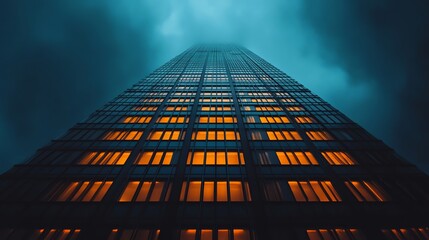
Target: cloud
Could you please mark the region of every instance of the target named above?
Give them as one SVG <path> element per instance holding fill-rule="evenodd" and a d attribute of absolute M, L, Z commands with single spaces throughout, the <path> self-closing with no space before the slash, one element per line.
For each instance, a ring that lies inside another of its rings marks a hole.
<path fill-rule="evenodd" d="M 56 1 L 2 1 L 0 9 L 1 25 L 0 56 L 1 69 L 0 74 L 2 81 L 0 92 L 0 117 L 2 145 L 0 149 L 2 158 L 0 170 L 6 169 L 12 164 L 21 162 L 39 147 L 62 134 L 76 122 L 81 121 L 93 111 L 148 73 L 157 65 L 147 56 L 157 56 L 157 51 L 150 37 L 154 30 L 149 15 L 134 14 L 130 17 L 126 13 L 132 10 L 130 5 L 108 3 L 103 1 L 64 2 Z"/>
<path fill-rule="evenodd" d="M 429 142 L 425 138 L 429 133 L 427 122 L 429 118 L 429 96 L 427 92 L 429 88 L 429 31 L 429 14 L 429 4 L 425 1 L 391 2 L 383 0 L 351 1 L 338 2 L 329 0 L 322 3 L 307 1 L 302 10 L 303 15 L 308 27 L 312 28 L 317 35 L 320 46 L 317 50 L 319 54 L 323 56 L 326 64 L 342 68 L 349 75 L 350 87 L 347 91 L 354 92 L 356 85 L 366 85 L 370 87 L 363 105 L 352 108 L 342 105 L 344 111 L 390 145 L 409 160 L 429 171 L 429 164 L 424 150 L 429 148 Z"/>

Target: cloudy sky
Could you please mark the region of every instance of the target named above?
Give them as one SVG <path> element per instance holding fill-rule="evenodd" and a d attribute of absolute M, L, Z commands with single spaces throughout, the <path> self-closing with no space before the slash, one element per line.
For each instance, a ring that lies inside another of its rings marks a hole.
<path fill-rule="evenodd" d="M 0 172 L 26 159 L 38 148 L 58 137 L 74 124 L 85 119 L 93 111 L 173 57 L 196 43 L 234 43 L 245 46 L 294 78 L 339 109 L 414 164 L 429 172 L 429 160 L 423 152 L 429 148 L 429 50 L 429 3 L 425 0 L 416 0 L 395 2 L 384 0 L 317 1 L 303 0 L 218 0 L 214 1 L 206 0 L 81 0 L 69 1 L 47 0 L 2 0 L 0 4 L 0 154 Z"/>

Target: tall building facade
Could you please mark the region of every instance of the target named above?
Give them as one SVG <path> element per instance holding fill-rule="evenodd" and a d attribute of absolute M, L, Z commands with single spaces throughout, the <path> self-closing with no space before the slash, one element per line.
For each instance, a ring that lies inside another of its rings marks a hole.
<path fill-rule="evenodd" d="M 413 239 L 429 239 L 429 177 L 399 157 L 395 152 L 344 115 L 293 79 L 247 49 L 236 46 L 223 45 L 219 46 L 197 46 L 189 49 L 173 59 L 95 112 L 85 121 L 74 126 L 63 136 L 37 151 L 26 163 L 17 165 L 0 177 L 0 239 L 26 240 L 75 239 L 137 240 L 267 240 L 292 239 L 296 240 Z"/>

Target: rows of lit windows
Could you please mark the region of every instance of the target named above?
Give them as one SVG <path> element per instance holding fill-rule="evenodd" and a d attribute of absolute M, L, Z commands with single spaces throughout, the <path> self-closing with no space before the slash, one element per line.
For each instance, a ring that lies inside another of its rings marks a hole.
<path fill-rule="evenodd" d="M 120 198 L 119 197 L 119 202 L 146 202 L 146 201 L 150 202 L 154 202 L 167 201 L 169 198 L 170 191 L 171 189 L 167 183 L 163 181 L 130 181 L 127 185 Z"/>
<path fill-rule="evenodd" d="M 290 122 L 288 118 L 284 116 L 274 117 L 272 117 L 260 116 L 259 119 L 261 123 L 288 123 Z"/>
<path fill-rule="evenodd" d="M 155 230 L 147 229 L 119 229 L 115 228 L 117 229 L 112 229 L 107 240 L 158 240 L 159 236 L 160 230 L 156 229 Z"/>
<path fill-rule="evenodd" d="M 163 116 L 165 117 L 159 117 L 157 121 L 159 123 L 186 123 L 188 122 L 188 118 L 180 116 L 173 116 L 167 117 Z"/>
<path fill-rule="evenodd" d="M 227 130 L 223 131 L 225 130 L 208 131 L 199 130 L 197 131 L 192 133 L 192 140 L 196 140 L 199 141 L 203 140 L 216 141 L 221 141 L 226 140 L 230 141 L 235 140 L 240 140 L 240 135 L 238 132 Z"/>
<path fill-rule="evenodd" d="M 161 140 L 165 141 L 174 140 L 183 140 L 185 133 L 184 131 L 176 130 L 172 131 L 168 130 L 164 131 L 152 131 L 149 136 L 148 139 L 149 140 Z"/>
<path fill-rule="evenodd" d="M 236 123 L 237 121 L 236 117 L 228 116 L 200 116 L 198 119 L 198 123 Z"/>
<path fill-rule="evenodd" d="M 199 99 L 199 102 L 204 103 L 229 103 L 233 102 L 233 100 L 229 98 L 203 98 Z"/>
<path fill-rule="evenodd" d="M 140 153 L 137 159 L 136 160 L 136 164 L 139 165 L 170 165 L 173 157 L 173 152 L 171 151 L 145 151 L 141 153 Z"/>
<path fill-rule="evenodd" d="M 285 140 L 303 140 L 297 131 L 266 131 L 266 133 L 268 137 L 269 140 L 273 141 L 273 140 L 275 141 L 280 140 L 278 141 Z"/>
<path fill-rule="evenodd" d="M 239 152 L 230 151 L 226 152 L 222 151 L 193 151 L 195 152 L 191 152 L 188 154 L 187 163 L 189 165 L 241 165 L 245 164 L 243 153 Z"/>
<path fill-rule="evenodd" d="M 282 108 L 275 106 L 256 106 L 255 109 L 255 111 L 282 111 Z"/>
<path fill-rule="evenodd" d="M 271 180 L 264 183 L 264 192 L 268 201 L 289 201 L 293 199 L 299 202 L 328 201 L 341 201 L 341 199 L 335 190 L 330 181 L 277 181 Z M 49 201 L 80 201 L 85 202 L 96 201 L 101 201 L 113 182 L 111 181 L 76 181 L 68 183 L 63 183 L 56 187 L 46 195 L 45 199 Z M 204 195 L 203 199 L 210 199 L 211 194 L 219 194 L 216 201 L 230 201 L 225 198 L 229 192 L 231 201 L 240 201 L 243 191 L 249 200 L 247 183 L 239 181 L 207 181 L 203 182 L 199 181 L 190 181 L 188 184 L 188 194 L 187 201 L 198 201 L 196 195 L 203 193 L 209 195 Z M 354 180 L 344 182 L 346 186 L 359 202 L 380 202 L 389 201 L 390 197 L 380 185 L 373 181 L 360 181 Z M 223 165 L 227 164 L 232 165 L 244 164 L 243 155 L 235 152 L 218 154 L 214 152 L 195 152 L 188 155 L 187 164 L 198 165 Z M 166 191 L 166 185 L 163 181 L 149 182 L 145 182 L 131 181 L 128 186 L 121 199 L 125 199 L 125 195 L 129 197 L 131 191 L 136 197 L 137 201 L 160 201 L 158 196 Z M 145 164 L 160 164 L 164 161 L 171 162 L 172 152 L 162 152 L 159 154 L 150 152 Z M 411 191 L 414 192 L 408 194 L 418 194 L 421 189 L 403 189 L 403 193 Z M 182 191 L 182 200 L 184 199 L 185 189 L 188 183 L 184 183 Z M 201 187 L 208 187 L 201 192 Z M 137 198 L 137 192 L 141 193 Z M 152 190 L 155 195 L 152 195 Z"/>
<path fill-rule="evenodd" d="M 289 151 L 285 152 L 281 151 L 277 151 L 276 154 L 280 165 L 318 165 L 318 163 L 313 155 L 309 152 L 303 152 L 297 151 L 293 152 Z"/>
<path fill-rule="evenodd" d="M 361 231 L 357 229 L 311 229 L 306 231 L 309 238 L 309 240 L 361 240 L 366 240 L 367 238 L 363 235 Z"/>
<path fill-rule="evenodd" d="M 313 141 L 328 140 L 334 140 L 332 136 L 328 133 L 325 131 L 307 131 L 306 133 L 309 138 Z"/>
<path fill-rule="evenodd" d="M 373 202 L 377 201 L 381 202 L 388 201 L 389 197 L 386 192 L 382 189 L 383 188 L 373 181 L 346 181 L 345 183 L 348 188 L 353 194 L 359 202 L 367 201 L 368 202 Z"/>
<path fill-rule="evenodd" d="M 90 152 L 86 154 L 85 155 L 79 162 L 79 164 L 84 165 L 124 165 L 129 156 L 131 152 L 130 151 L 120 152 L 121 151 L 113 152 L 105 151 L 97 152 L 93 151 L 95 152 Z"/>
<path fill-rule="evenodd" d="M 341 198 L 336 191 L 330 181 L 267 181 L 263 184 L 265 197 L 269 201 L 290 201 L 294 200 L 298 202 L 337 202 L 341 201 Z"/>
<path fill-rule="evenodd" d="M 301 116 L 297 117 L 295 117 L 296 122 L 299 123 L 313 123 L 315 122 L 313 118 L 309 117 Z"/>
<path fill-rule="evenodd" d="M 244 111 L 261 111 L 265 112 L 270 111 L 276 111 L 283 112 L 283 110 L 280 106 L 266 105 L 260 105 L 256 106 L 243 106 L 242 109 Z M 290 112 L 296 112 L 303 111 L 305 110 L 301 107 L 295 106 L 288 106 L 290 107 L 286 107 L 286 110 Z"/>
<path fill-rule="evenodd" d="M 298 166 L 307 165 L 318 165 L 318 163 L 314 156 L 310 152 L 294 151 L 260 151 L 255 154 L 256 160 L 258 164 L 265 165 L 300 165 Z"/>
<path fill-rule="evenodd" d="M 355 160 L 350 156 L 350 154 L 343 152 L 322 152 L 323 157 L 327 160 L 330 165 L 353 165 L 357 164 Z"/>
<path fill-rule="evenodd" d="M 103 139 L 106 140 L 120 140 L 131 141 L 135 141 L 140 139 L 143 133 L 142 131 L 111 131 L 106 134 Z"/>
<path fill-rule="evenodd" d="M 194 181 L 192 180 L 187 182 L 183 182 L 180 198 L 180 201 L 193 202 L 236 202 L 251 201 L 250 190 L 247 182 L 237 181 L 232 180 L 226 181 L 206 181 Z"/>
<path fill-rule="evenodd" d="M 231 90 L 230 86 L 229 85 L 227 86 L 204 86 L 202 89 L 202 91 L 214 92 L 215 91 L 227 91 Z"/>
<path fill-rule="evenodd" d="M 250 231 L 246 229 L 190 229 L 185 229 L 180 231 L 180 240 L 255 240 L 254 234 Z"/>
<path fill-rule="evenodd" d="M 159 108 L 155 106 L 138 106 L 133 108 L 135 109 L 133 110 L 138 111 L 155 111 Z"/>
<path fill-rule="evenodd" d="M 288 201 L 292 200 L 289 189 L 290 189 L 294 198 L 293 199 L 299 202 L 311 202 L 315 201 L 326 202 L 334 202 L 341 201 L 341 198 L 336 191 L 330 181 L 266 181 L 263 185 L 266 198 L 270 201 Z M 359 202 L 382 202 L 390 200 L 389 197 L 382 187 L 373 181 L 344 181 L 345 184 Z"/>
<path fill-rule="evenodd" d="M 79 236 L 82 230 L 78 229 L 71 228 L 61 229 L 56 229 L 44 228 L 42 229 L 36 229 L 32 230 L 24 229 L 0 229 L 0 238 L 6 240 L 50 240 L 54 239 L 65 240 L 75 240 L 79 239 Z"/>
<path fill-rule="evenodd" d="M 294 103 L 297 101 L 295 99 L 291 98 L 285 98 L 280 100 L 282 101 L 280 102 L 290 103 Z"/>
<path fill-rule="evenodd" d="M 46 198 L 49 201 L 58 201 L 62 202 L 66 201 L 91 202 L 98 202 L 102 200 L 109 189 L 113 182 L 111 181 L 73 181 L 75 182 L 65 183 L 58 187 L 54 189 L 54 191 L 49 193 Z"/>
<path fill-rule="evenodd" d="M 202 92 L 201 95 L 204 96 L 214 96 L 212 97 L 217 96 L 231 96 L 231 93 L 229 92 Z"/>
<path fill-rule="evenodd" d="M 190 109 L 190 107 L 186 106 L 169 106 L 165 108 L 165 111 L 186 111 Z"/>
<path fill-rule="evenodd" d="M 419 228 L 405 228 L 383 229 L 382 232 L 385 237 L 389 240 L 424 240 L 429 239 L 429 227 L 421 227 Z"/>
<path fill-rule="evenodd" d="M 294 197 L 297 202 L 336 202 L 341 201 L 341 199 L 330 181 L 288 181 L 289 186 L 291 189 Z"/>
<path fill-rule="evenodd" d="M 171 95 L 176 96 L 195 96 L 196 92 L 190 91 L 192 92 L 176 92 L 173 94 Z"/>
<path fill-rule="evenodd" d="M 144 99 L 143 99 L 139 102 L 150 103 L 159 103 L 164 101 L 164 98 L 146 98 Z"/>
<path fill-rule="evenodd" d="M 148 116 L 140 116 L 142 117 L 136 116 L 127 116 L 129 117 L 125 117 L 122 122 L 125 123 L 149 123 L 151 121 L 152 117 Z"/>
<path fill-rule="evenodd" d="M 191 109 L 191 107 L 189 106 L 168 106 L 163 110 L 168 111 L 174 111 L 178 112 L 187 111 Z"/>
<path fill-rule="evenodd" d="M 171 103 L 187 103 L 194 102 L 194 99 L 192 98 L 171 98 L 173 99 L 169 99 L 168 102 Z"/>
<path fill-rule="evenodd" d="M 263 188 L 268 201 L 328 202 L 338 202 L 342 200 L 329 181 L 267 181 Z M 247 183 L 240 181 L 195 181 L 191 180 L 183 183 L 181 201 L 195 202 L 200 201 L 210 202 L 239 201 L 250 201 L 250 196 Z M 54 201 L 100 201 L 111 185 L 112 181 L 79 181 L 63 185 L 49 197 Z M 118 200 L 122 202 L 141 201 L 164 201 L 168 199 L 169 185 L 163 181 L 130 181 Z M 187 165 L 236 165 L 245 164 L 242 152 L 212 150 L 188 152 Z M 261 164 L 288 165 L 319 165 L 311 152 L 303 150 L 299 151 L 285 151 L 273 150 L 269 152 L 259 152 L 257 161 Z M 344 181 L 345 186 L 359 202 L 378 202 L 390 200 L 389 196 L 380 185 L 372 181 Z M 297 123 L 313 123 L 317 121 L 324 123 L 338 123 L 347 121 L 337 111 L 326 104 L 315 105 L 303 104 L 304 107 L 312 112 L 314 118 L 305 113 L 290 113 Z M 132 151 L 110 151 L 90 151 L 78 160 L 80 165 L 124 165 Z M 142 165 L 170 165 L 173 160 L 173 151 L 154 149 L 138 154 L 135 164 Z M 312 229 L 307 231 L 309 239 L 361 239 L 357 229 Z M 199 123 L 236 123 L 236 117 L 209 115 L 213 111 L 233 111 L 234 107 L 218 105 L 203 105 L 200 110 L 208 112 L 196 118 Z M 194 131 L 192 140 L 240 140 L 238 132 L 226 130 L 214 131 L 210 130 L 204 131 Z M 254 131 L 253 140 L 302 140 L 297 131 L 276 131 Z M 414 228 L 412 229 L 387 229 L 382 232 L 391 239 L 412 239 L 428 235 L 427 228 Z M 249 239 L 234 235 L 234 229 L 229 229 L 228 238 L 217 232 L 221 230 L 201 229 L 187 229 L 179 232 L 187 231 L 192 232 L 189 239 L 215 239 L 219 236 L 224 236 L 218 239 Z M 349 153 L 331 150 L 319 152 L 330 165 L 356 165 L 356 161 Z M 173 130 L 165 131 L 155 130 L 149 136 L 148 140 L 182 140 L 186 132 Z M 112 131 L 104 136 L 104 140 L 139 140 L 142 135 L 142 131 Z M 343 134 L 344 138 L 354 139 L 354 135 L 347 136 L 348 132 L 341 133 L 336 130 L 329 133 L 325 131 L 309 131 L 305 134 L 312 140 L 330 140 Z M 273 104 L 257 105 L 261 101 L 252 99 L 253 105 L 240 107 L 244 111 L 255 111 L 268 112 L 283 111 L 282 107 Z M 138 236 L 155 236 L 152 229 L 150 234 L 142 235 L 136 230 L 116 230 L 117 234 L 111 239 L 153 239 L 148 237 L 135 237 Z M 253 122 L 266 123 L 289 123 L 287 116 L 265 115 L 263 116 L 247 116 L 255 118 Z M 121 112 L 116 122 L 131 123 L 150 123 L 151 116 L 124 116 Z M 218 92 L 202 92 L 203 97 L 232 95 L 218 90 L 229 90 L 230 86 L 213 84 L 202 88 L 211 88 Z M 187 123 L 186 117 L 175 115 L 170 117 L 162 116 L 157 119 L 157 123 Z M 175 102 L 193 102 L 179 96 L 191 96 L 197 92 L 174 92 L 172 96 L 178 96 L 169 100 Z M 293 92 L 292 94 L 298 101 L 317 102 L 317 98 L 311 99 L 302 97 L 315 97 L 308 93 Z M 242 84 L 243 92 L 239 92 L 238 96 L 270 96 L 269 92 L 256 92 L 244 93 L 246 87 L 251 85 Z M 192 105 L 172 106 L 165 106 L 164 111 L 189 111 Z M 147 105 L 133 107 L 137 111 L 156 111 L 158 107 Z M 291 112 L 304 111 L 304 108 L 296 104 L 285 108 Z M 205 98 L 200 100 L 214 102 L 232 100 L 228 98 Z M 190 75 L 181 79 L 184 81 L 200 80 L 200 75 Z M 261 76 L 265 83 L 273 86 L 272 76 Z M 167 92 L 159 91 L 146 96 L 164 96 Z M 243 80 L 256 79 L 256 77 L 243 74 Z M 142 92 L 127 92 L 125 96 L 131 97 Z M 322 115 L 317 111 L 325 111 L 327 108 L 332 112 L 327 115 Z M 196 87 L 185 86 L 181 88 L 195 91 Z M 158 98 L 147 98 L 143 100 L 159 102 Z M 170 90 L 171 87 L 159 87 L 160 90 Z M 123 106 L 127 102 L 125 98 L 120 101 Z M 300 85 L 290 87 L 300 90 Z M 250 68 L 244 71 L 253 74 Z M 267 90 L 263 85 L 254 88 L 261 88 Z M 288 96 L 283 94 L 275 94 L 284 97 Z M 167 81 L 176 81 L 173 77 Z M 159 76 L 152 81 L 159 81 Z M 290 81 L 285 78 L 279 81 Z M 241 193 L 235 189 L 242 189 Z"/>
<path fill-rule="evenodd" d="M 273 98 L 253 98 L 251 99 L 241 99 L 241 102 L 250 102 L 248 101 L 255 103 L 272 103 L 277 101 Z"/>
<path fill-rule="evenodd" d="M 230 106 L 207 106 L 203 105 L 202 107 L 201 105 L 201 111 L 211 111 L 211 112 L 215 111 L 219 112 L 220 111 L 230 111 L 235 110 Z"/>
<path fill-rule="evenodd" d="M 186 86 L 180 86 L 180 85 L 175 88 L 178 90 L 183 90 L 181 91 L 186 90 L 192 90 L 190 91 L 195 90 L 198 88 L 194 87 L 194 85 Z"/>
<path fill-rule="evenodd" d="M 109 235 L 107 240 L 158 240 L 159 238 L 160 230 L 156 229 L 152 230 L 148 229 L 112 229 L 112 230 Z"/>

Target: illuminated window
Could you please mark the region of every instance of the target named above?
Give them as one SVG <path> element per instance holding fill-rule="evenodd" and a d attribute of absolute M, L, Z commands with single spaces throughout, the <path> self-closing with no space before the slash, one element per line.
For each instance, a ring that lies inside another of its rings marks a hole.
<path fill-rule="evenodd" d="M 159 103 L 164 101 L 164 99 L 162 98 L 147 98 L 143 99 L 139 102 L 152 103 Z"/>
<path fill-rule="evenodd" d="M 314 123 L 315 121 L 311 118 L 309 117 L 305 117 L 301 116 L 299 117 L 295 117 L 296 122 L 299 123 L 305 124 L 306 123 Z"/>
<path fill-rule="evenodd" d="M 211 102 L 216 103 L 222 102 L 226 102 L 227 103 L 232 102 L 232 99 L 226 98 L 202 98 L 198 101 L 201 102 L 207 103 Z"/>
<path fill-rule="evenodd" d="M 333 139 L 330 134 L 325 131 L 309 131 L 305 133 L 307 134 L 307 135 L 310 139 L 311 140 L 315 141 L 324 140 L 333 140 Z"/>
<path fill-rule="evenodd" d="M 185 123 L 185 120 L 187 123 L 187 118 L 185 117 L 160 117 L 157 122 L 160 123 Z"/>
<path fill-rule="evenodd" d="M 286 109 L 289 111 L 303 111 L 305 110 L 301 107 L 293 106 L 295 107 L 287 107 Z"/>
<path fill-rule="evenodd" d="M 216 141 L 223 140 L 240 140 L 240 135 L 238 132 L 232 131 L 227 131 L 220 130 L 216 131 L 197 131 L 193 133 L 192 140 L 218 140 Z"/>
<path fill-rule="evenodd" d="M 155 106 L 137 106 L 139 107 L 134 107 L 134 110 L 137 111 L 156 111 L 157 109 L 157 107 Z"/>
<path fill-rule="evenodd" d="M 112 132 L 108 132 L 104 137 L 103 140 L 118 140 L 135 141 L 139 140 L 141 137 L 143 132 L 141 131 L 110 131 Z"/>
<path fill-rule="evenodd" d="M 282 108 L 275 106 L 256 106 L 255 109 L 257 111 L 283 111 Z"/>
<path fill-rule="evenodd" d="M 236 240 L 249 240 L 254 239 L 253 232 L 246 229 L 191 229 L 185 229 L 180 231 L 180 240 Z M 199 236 L 199 238 L 196 237 Z"/>
<path fill-rule="evenodd" d="M 360 230 L 356 229 L 310 229 L 312 230 L 307 230 L 307 234 L 310 240 L 359 240 L 363 240 L 367 239 L 362 233 Z"/>
<path fill-rule="evenodd" d="M 289 181 L 288 183 L 291 189 L 295 199 L 298 202 L 336 202 L 341 201 L 341 199 L 330 181 Z"/>
<path fill-rule="evenodd" d="M 102 200 L 109 189 L 113 182 L 111 181 L 83 181 L 79 182 L 77 181 L 66 184 L 62 184 L 59 188 L 54 190 L 53 192 L 49 194 L 48 199 L 51 201 L 62 201 L 60 202 L 68 201 L 91 202 L 98 202 Z"/>
<path fill-rule="evenodd" d="M 146 202 L 144 201 L 154 202 L 167 201 L 169 197 L 170 189 L 167 183 L 163 181 L 157 181 L 153 182 L 149 181 L 130 181 L 126 187 L 119 200 L 119 202 L 133 202 L 131 201 L 140 202 Z"/>
<path fill-rule="evenodd" d="M 168 111 L 187 111 L 188 109 L 188 107 L 186 106 L 181 107 L 177 107 L 169 106 L 170 107 L 166 107 L 165 110 Z"/>
<path fill-rule="evenodd" d="M 1 239 L 20 240 L 47 240 L 56 239 L 63 240 L 68 239 L 73 240 L 78 239 L 81 231 L 80 229 L 24 229 L 7 229 L 9 230 L 4 230 L 0 232 Z"/>
<path fill-rule="evenodd" d="M 356 198 L 359 202 L 367 201 L 369 202 L 373 202 L 377 201 L 382 202 L 387 201 L 389 200 L 387 194 L 379 185 L 374 182 L 366 181 L 346 181 L 345 183 L 346 185 Z"/>
<path fill-rule="evenodd" d="M 234 117 L 229 117 L 223 116 L 219 117 L 215 116 L 203 116 L 199 117 L 199 123 L 236 123 L 236 118 Z"/>
<path fill-rule="evenodd" d="M 195 240 L 196 238 L 196 229 L 185 229 L 187 230 L 182 230 L 180 236 L 180 240 Z"/>
<path fill-rule="evenodd" d="M 177 131 L 154 131 L 150 134 L 148 139 L 151 140 L 182 140 L 185 134 L 179 130 L 175 130 Z"/>
<path fill-rule="evenodd" d="M 160 230 L 140 229 L 112 229 L 112 230 L 108 238 L 108 240 L 158 240 L 159 238 Z"/>
<path fill-rule="evenodd" d="M 232 109 L 231 107 L 227 106 L 202 106 L 201 109 L 203 111 L 231 111 Z"/>
<path fill-rule="evenodd" d="M 193 202 L 197 202 L 201 201 L 206 202 L 234 202 L 251 201 L 249 187 L 247 182 L 235 181 L 191 181 L 189 182 L 184 182 L 182 186 L 180 201 Z"/>
<path fill-rule="evenodd" d="M 408 228 L 388 229 L 383 229 L 382 232 L 385 237 L 389 240 L 406 240 L 429 239 L 429 227 L 424 227 L 420 228 Z"/>
<path fill-rule="evenodd" d="M 125 123 L 141 123 L 139 124 L 145 123 L 149 123 L 151 121 L 152 117 L 144 116 L 138 117 L 140 116 L 127 116 L 129 117 L 125 117 L 122 122 Z"/>
<path fill-rule="evenodd" d="M 206 152 L 200 151 L 196 151 L 191 153 L 191 151 L 188 155 L 187 164 L 190 165 L 237 165 L 244 164 L 244 160 L 243 153 L 239 152 L 221 152 L 217 151 L 217 152 L 210 151 Z"/>
<path fill-rule="evenodd" d="M 285 98 L 280 100 L 283 102 L 291 103 L 296 102 L 296 100 L 292 98 Z"/>
<path fill-rule="evenodd" d="M 269 140 L 275 141 L 278 140 L 302 140 L 302 139 L 298 133 L 297 131 L 267 131 L 267 133 Z"/>
<path fill-rule="evenodd" d="M 177 103 L 189 102 L 193 102 L 194 100 L 195 99 L 185 98 L 173 98 L 169 100 L 168 101 L 168 102 Z"/>
<path fill-rule="evenodd" d="M 277 101 L 273 98 L 253 98 L 252 97 L 251 102 L 258 103 L 268 103 L 266 102 L 272 103 Z"/>
<path fill-rule="evenodd" d="M 260 116 L 259 118 L 261 123 L 290 123 L 289 119 L 288 118 L 284 116 L 278 117 L 270 117 Z"/>
<path fill-rule="evenodd" d="M 151 151 L 144 151 L 146 152 L 141 153 L 137 159 L 136 160 L 136 164 L 139 165 L 170 165 L 173 156 L 173 152 L 171 151 L 163 152 L 165 151 L 159 151 L 155 152 Z"/>
<path fill-rule="evenodd" d="M 85 156 L 80 160 L 78 164 L 83 165 L 124 165 L 129 156 L 131 152 L 132 151 L 126 151 L 124 152 L 92 152 L 85 154 Z"/>
<path fill-rule="evenodd" d="M 318 165 L 318 163 L 314 157 L 311 153 L 312 152 L 287 152 L 277 151 L 276 154 L 280 163 L 280 165 Z"/>
<path fill-rule="evenodd" d="M 348 154 L 344 152 L 322 152 L 323 157 L 327 160 L 330 165 L 355 165 L 357 164 L 355 160 Z"/>

